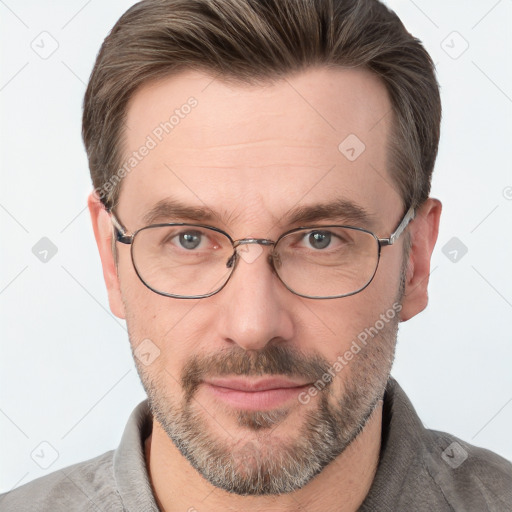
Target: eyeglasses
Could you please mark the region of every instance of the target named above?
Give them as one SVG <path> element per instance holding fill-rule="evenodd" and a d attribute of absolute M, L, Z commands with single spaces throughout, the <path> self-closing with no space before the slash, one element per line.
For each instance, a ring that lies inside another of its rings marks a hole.
<path fill-rule="evenodd" d="M 149 225 L 129 234 L 114 214 L 110 212 L 116 240 L 121 243 L 131 245 L 131 258 L 135 271 L 144 285 L 155 293 L 169 297 L 187 299 L 205 298 L 216 294 L 225 286 L 232 275 L 241 257 L 245 259 L 240 248 L 243 244 L 257 244 L 273 248 L 268 256 L 268 262 L 279 279 L 289 291 L 302 297 L 316 299 L 326 299 L 346 297 L 361 292 L 371 283 L 377 271 L 382 247 L 393 245 L 416 214 L 411 206 L 393 233 L 387 238 L 379 238 L 372 232 L 359 227 L 339 225 L 322 225 L 292 229 L 280 235 L 276 241 L 256 238 L 232 239 L 229 234 L 215 227 L 200 224 L 170 223 Z"/>

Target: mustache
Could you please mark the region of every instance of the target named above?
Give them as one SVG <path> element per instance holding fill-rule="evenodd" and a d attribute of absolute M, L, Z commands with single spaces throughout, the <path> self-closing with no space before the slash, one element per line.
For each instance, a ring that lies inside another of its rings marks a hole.
<path fill-rule="evenodd" d="M 264 349 L 257 351 L 247 351 L 238 346 L 218 353 L 206 356 L 193 356 L 184 366 L 181 373 L 181 384 L 185 394 L 185 399 L 187 403 L 192 397 L 203 379 L 208 376 L 214 376 L 243 375 L 247 376 L 282 375 L 301 378 L 314 383 L 325 375 L 330 366 L 326 360 L 317 354 L 307 356 L 302 353 L 280 345 L 267 345 Z M 325 386 L 331 385 L 330 380 Z"/>

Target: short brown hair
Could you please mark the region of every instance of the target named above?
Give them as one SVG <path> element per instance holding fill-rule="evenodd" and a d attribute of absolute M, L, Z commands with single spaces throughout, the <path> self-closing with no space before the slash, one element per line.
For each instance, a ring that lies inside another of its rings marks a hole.
<path fill-rule="evenodd" d="M 224 79 L 247 83 L 259 83 L 278 79 L 294 72 L 318 65 L 366 68 L 379 75 L 387 89 L 393 106 L 393 124 L 389 150 L 388 166 L 405 206 L 420 205 L 429 196 L 431 177 L 438 149 L 441 114 L 440 94 L 432 60 L 420 42 L 408 33 L 396 14 L 377 0 L 143 0 L 132 7 L 121 17 L 105 40 L 98 55 L 84 98 L 83 133 L 93 185 L 104 205 L 109 209 L 117 203 L 121 182 L 117 174 L 123 158 L 123 129 L 128 101 L 141 84 L 187 69 L 201 70 Z"/>

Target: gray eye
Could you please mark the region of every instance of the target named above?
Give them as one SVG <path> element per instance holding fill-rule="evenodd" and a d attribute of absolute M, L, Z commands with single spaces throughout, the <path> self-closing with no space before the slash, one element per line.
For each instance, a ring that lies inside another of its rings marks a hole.
<path fill-rule="evenodd" d="M 309 234 L 308 239 L 311 246 L 315 249 L 323 249 L 329 246 L 331 241 L 331 233 L 326 231 L 316 231 Z"/>
<path fill-rule="evenodd" d="M 198 231 L 188 231 L 179 235 L 179 241 L 181 246 L 186 249 L 194 249 L 200 246 L 202 233 Z"/>

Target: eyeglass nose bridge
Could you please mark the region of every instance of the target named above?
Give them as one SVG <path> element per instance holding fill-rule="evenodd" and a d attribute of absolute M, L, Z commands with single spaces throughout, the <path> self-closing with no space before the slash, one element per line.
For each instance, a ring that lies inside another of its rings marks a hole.
<path fill-rule="evenodd" d="M 276 242 L 272 240 L 267 239 L 253 238 L 246 238 L 233 241 L 233 246 L 234 252 L 232 256 L 227 263 L 227 267 L 230 268 L 233 264 L 235 260 L 237 253 L 236 249 L 241 245 L 250 244 L 255 244 L 267 246 L 275 246 Z M 276 264 L 280 267 L 280 259 L 277 253 L 272 252 L 267 259 L 273 268 Z"/>
<path fill-rule="evenodd" d="M 233 248 L 236 249 L 239 245 L 248 244 L 256 244 L 269 246 L 271 245 L 275 245 L 275 242 L 271 240 L 267 239 L 249 238 L 245 238 L 243 239 L 237 240 L 233 242 Z"/>

